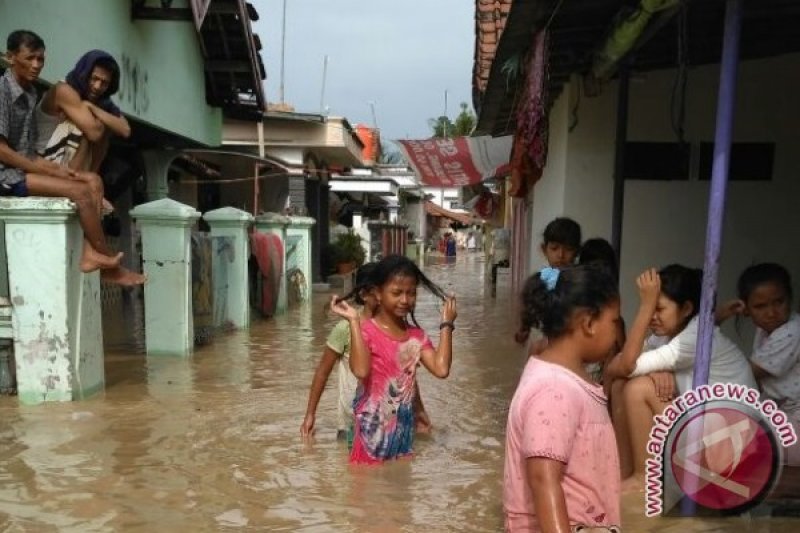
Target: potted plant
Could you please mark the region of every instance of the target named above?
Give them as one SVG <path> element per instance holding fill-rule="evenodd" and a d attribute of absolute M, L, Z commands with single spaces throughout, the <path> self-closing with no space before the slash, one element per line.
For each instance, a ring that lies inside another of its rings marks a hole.
<path fill-rule="evenodd" d="M 336 240 L 331 248 L 332 252 L 332 263 L 336 265 L 337 273 L 342 274 L 348 273 L 363 265 L 365 258 L 365 252 L 362 246 L 361 237 L 351 230 L 346 233 L 342 233 L 337 236 Z"/>

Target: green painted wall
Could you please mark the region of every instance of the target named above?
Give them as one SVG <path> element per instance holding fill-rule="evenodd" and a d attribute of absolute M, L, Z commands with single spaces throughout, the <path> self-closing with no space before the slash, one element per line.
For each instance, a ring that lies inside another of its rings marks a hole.
<path fill-rule="evenodd" d="M 131 21 L 131 0 L 0 0 L 0 50 L 4 50 L 7 34 L 16 29 L 28 29 L 36 32 L 45 40 L 47 52 L 43 79 L 53 82 L 62 79 L 84 52 L 96 48 L 109 52 L 119 61 L 122 70 L 121 89 L 114 99 L 123 111 L 162 128 L 215 147 L 221 143 L 222 110 L 206 105 L 203 62 L 199 46 L 199 39 L 192 21 Z M 186 0 L 176 0 L 173 5 L 179 7 L 188 5 Z"/>

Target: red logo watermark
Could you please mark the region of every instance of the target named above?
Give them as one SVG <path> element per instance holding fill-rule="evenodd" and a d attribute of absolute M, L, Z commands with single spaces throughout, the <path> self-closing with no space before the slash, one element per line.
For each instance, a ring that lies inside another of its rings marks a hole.
<path fill-rule="evenodd" d="M 648 444 L 649 457 L 646 467 L 646 516 L 655 516 L 662 513 L 666 505 L 674 506 L 678 494 L 707 509 L 742 512 L 762 501 L 776 485 L 780 476 L 784 448 L 798 442 L 795 430 L 785 413 L 771 400 L 762 398 L 757 390 L 742 385 L 717 383 L 698 387 L 679 396 L 659 415 L 655 417 Z"/>
<path fill-rule="evenodd" d="M 678 485 L 685 495 L 706 508 L 721 510 L 740 509 L 759 499 L 770 490 L 777 479 L 780 465 L 773 459 L 780 456 L 778 444 L 771 431 L 764 423 L 739 408 L 716 406 L 712 403 L 705 405 L 678 428 L 671 449 L 672 472 Z"/>

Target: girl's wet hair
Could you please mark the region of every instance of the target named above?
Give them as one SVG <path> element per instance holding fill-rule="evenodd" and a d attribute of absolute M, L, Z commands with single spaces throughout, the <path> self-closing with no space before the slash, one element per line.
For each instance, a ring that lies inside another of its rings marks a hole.
<path fill-rule="evenodd" d="M 543 233 L 543 240 L 544 244 L 552 242 L 561 244 L 572 247 L 576 250 L 580 248 L 582 239 L 581 226 L 575 221 L 566 217 L 559 217 L 548 223 Z"/>
<path fill-rule="evenodd" d="M 738 280 L 737 286 L 739 298 L 746 302 L 754 290 L 759 286 L 766 283 L 773 283 L 778 285 L 783 288 L 789 300 L 791 301 L 793 294 L 790 273 L 782 266 L 775 263 L 760 263 L 749 267 L 743 271 Z"/>
<path fill-rule="evenodd" d="M 619 270 L 616 252 L 610 243 L 606 240 L 602 238 L 595 238 L 586 240 L 581 248 L 578 263 L 579 265 L 596 264 L 607 268 L 617 281 L 619 278 Z"/>
<path fill-rule="evenodd" d="M 528 278 L 523 288 L 521 297 L 522 301 L 521 328 L 516 340 L 523 342 L 528 337 L 521 332 L 527 332 L 534 327 L 541 330 L 548 339 L 558 338 L 568 332 L 571 318 L 576 310 L 586 310 L 593 316 L 599 315 L 605 307 L 620 299 L 616 281 L 606 268 L 592 264 L 569 267 L 561 270 L 554 287 L 550 290 L 539 272 Z"/>
<path fill-rule="evenodd" d="M 661 269 L 659 273 L 661 284 L 661 293 L 681 307 L 688 302 L 692 304 L 692 313 L 685 319 L 684 327 L 690 320 L 696 316 L 699 311 L 702 288 L 702 283 L 703 271 L 700 269 L 696 269 L 677 264 L 671 264 Z"/>
<path fill-rule="evenodd" d="M 372 289 L 375 285 L 373 281 L 373 276 L 377 263 L 373 262 L 369 262 L 361 266 L 356 272 L 355 281 L 355 285 L 351 291 L 345 295 L 337 299 L 337 301 L 344 301 L 352 299 L 357 305 L 364 305 L 363 293 Z"/>
<path fill-rule="evenodd" d="M 372 280 L 375 287 L 381 287 L 396 277 L 410 277 L 416 280 L 417 285 L 421 285 L 439 299 L 446 300 L 446 294 L 443 289 L 427 278 L 415 263 L 411 260 L 404 256 L 398 255 L 389 255 L 376 264 Z M 410 314 L 412 323 L 419 328 L 413 309 Z"/>

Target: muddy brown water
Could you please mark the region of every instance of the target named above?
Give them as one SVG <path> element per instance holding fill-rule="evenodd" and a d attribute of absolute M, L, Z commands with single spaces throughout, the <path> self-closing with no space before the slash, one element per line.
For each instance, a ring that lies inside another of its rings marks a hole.
<path fill-rule="evenodd" d="M 188 359 L 143 357 L 132 344 L 117 343 L 106 350 L 107 391 L 87 401 L 20 408 L 15 398 L 0 398 L 0 530 L 45 532 L 168 531 L 502 531 L 501 489 L 506 410 L 525 359 L 513 340 L 512 298 L 502 276 L 497 299 L 491 299 L 483 281 L 483 262 L 475 255 L 460 258 L 455 264 L 430 264 L 425 271 L 437 282 L 458 294 L 459 315 L 452 372 L 448 380 L 437 380 L 421 369 L 420 388 L 434 425 L 433 434 L 417 439 L 415 459 L 373 468 L 349 468 L 345 444 L 335 441 L 335 372 L 330 380 L 317 414 L 317 431 L 315 441 L 305 444 L 299 437 L 310 381 L 333 319 L 322 310 L 326 295 L 316 295 L 312 303 L 270 320 L 255 319 L 250 330 L 220 337 Z M 624 499 L 625 531 L 800 531 L 800 521 L 769 519 L 644 519 L 641 503 L 635 496 Z M 440 306 L 426 295 L 418 305 L 418 320 L 435 338 Z"/>

